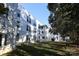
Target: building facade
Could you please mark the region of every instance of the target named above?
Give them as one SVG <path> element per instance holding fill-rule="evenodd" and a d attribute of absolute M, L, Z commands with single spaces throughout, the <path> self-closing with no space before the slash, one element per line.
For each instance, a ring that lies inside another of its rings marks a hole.
<path fill-rule="evenodd" d="M 50 39 L 50 35 L 48 26 L 46 25 L 39 25 L 38 28 L 39 28 L 38 31 L 38 40 L 41 42 L 52 41 Z"/>
<path fill-rule="evenodd" d="M 37 20 L 39 19 L 34 18 L 33 15 L 23 8 L 19 8 L 19 7 L 18 3 L 6 3 L 4 4 L 6 8 L 7 6 L 8 10 L 9 8 L 8 15 L 6 18 L 5 15 L 1 16 L 0 18 L 4 20 L 0 20 L 2 23 L 0 23 L 0 29 L 3 29 L 3 31 L 0 30 L 1 35 L 0 33 L 0 35 L 1 39 L 0 37 L 1 41 L 0 42 L 2 47 L 3 47 L 5 42 L 7 42 L 7 44 L 11 44 L 9 45 L 13 48 L 12 49 L 16 48 L 16 44 L 24 42 L 30 43 L 34 43 L 39 41 L 40 42 L 50 41 L 50 37 L 49 28 L 48 26 L 43 24 L 39 21 Z M 1 27 L 4 23 L 6 26 L 2 26 L 5 28 L 1 28 Z"/>

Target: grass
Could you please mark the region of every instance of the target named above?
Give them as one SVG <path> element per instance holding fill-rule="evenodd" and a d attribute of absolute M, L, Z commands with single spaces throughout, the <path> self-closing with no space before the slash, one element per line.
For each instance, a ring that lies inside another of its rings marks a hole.
<path fill-rule="evenodd" d="M 32 44 L 31 42 L 28 46 L 26 43 L 21 44 L 21 46 L 17 46 L 16 50 L 13 51 L 6 54 L 3 55 L 12 56 L 68 56 L 79 55 L 79 50 L 75 48 L 75 45 L 69 44 L 68 42 L 69 46 L 66 46 L 66 43 L 60 42 L 41 42 L 43 43 L 38 43 Z"/>

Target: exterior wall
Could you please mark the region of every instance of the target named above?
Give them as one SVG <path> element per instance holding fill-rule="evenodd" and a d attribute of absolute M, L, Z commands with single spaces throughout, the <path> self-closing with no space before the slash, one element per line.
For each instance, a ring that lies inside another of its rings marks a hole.
<path fill-rule="evenodd" d="M 5 14 L 1 15 L 0 16 L 0 47 L 4 47 L 6 44 L 5 43 L 7 39 L 5 37 L 7 33 L 7 31 L 8 23 L 6 22 L 8 22 L 7 17 L 7 15 Z M 6 8 L 5 5 L 4 3 L 4 8 Z"/>
<path fill-rule="evenodd" d="M 33 43 L 40 40 L 41 41 L 50 41 L 48 40 L 49 38 L 49 28 L 47 28 L 39 29 L 39 25 L 42 26 L 43 24 L 32 16 L 31 14 L 26 11 L 28 10 L 22 9 L 21 10 L 21 21 L 20 19 L 21 23 L 21 29 L 20 34 L 21 32 L 20 37 L 20 41 L 23 41 L 23 42 L 27 41 L 27 36 L 29 36 L 30 42 Z M 27 31 L 26 27 L 27 29 L 27 25 L 30 26 L 31 30 L 31 32 Z M 31 22 L 31 23 L 28 22 L 27 19 L 29 17 L 28 21 L 30 18 Z M 41 33 L 43 30 L 44 34 L 42 33 Z M 45 37 L 45 39 L 44 39 L 41 37 Z M 39 34 L 39 30 L 40 32 L 41 34 Z M 40 38 L 39 39 L 39 37 L 40 37 Z M 24 40 L 22 40 L 22 39 L 23 39 Z"/>
<path fill-rule="evenodd" d="M 41 36 L 39 32 L 42 30 L 39 29 L 39 25 L 43 25 L 40 21 L 36 20 L 36 26 L 37 24 L 36 28 L 36 32 L 37 30 L 36 35 L 36 41 L 40 41 Z"/>
<path fill-rule="evenodd" d="M 5 31 L 6 29 L 5 34 L 7 34 L 7 38 L 9 42 L 10 45 L 11 43 L 12 48 L 13 48 L 17 47 L 15 45 L 22 42 L 29 42 L 34 43 L 38 41 L 42 41 L 40 42 L 45 41 L 49 41 L 49 31 L 48 33 L 49 29 L 50 28 L 43 27 L 45 28 L 39 29 L 39 24 L 41 26 L 45 25 L 43 24 L 32 16 L 29 12 L 26 12 L 28 11 L 22 8 L 19 8 L 18 4 L 16 3 L 6 3 L 5 6 L 6 7 L 10 8 L 9 9 L 8 16 L 7 17 L 9 18 L 5 18 L 5 15 L 4 17 L 2 16 L 1 15 L 2 19 L 6 20 L 5 23 L 6 24 L 7 24 L 5 29 Z M 4 42 L 5 41 L 4 36 L 5 36 L 4 33 L 2 37 L 3 37 L 2 41 L 3 40 L 2 42 Z M 27 30 L 27 29 L 29 25 L 29 30 Z M 29 24 L 29 19 L 31 21 Z M 39 34 L 39 30 L 40 32 L 40 33 L 42 34 Z M 41 33 L 41 32 L 45 32 L 43 33 Z M 42 38 L 45 37 L 44 39 Z M 1 44 L 4 45 L 3 43 Z M 1 30 L 0 32 L 2 32 Z"/>
<path fill-rule="evenodd" d="M 8 37 L 6 38 L 8 38 L 10 42 L 8 43 L 10 43 L 12 48 L 15 49 L 16 41 L 16 36 L 18 32 L 17 23 L 17 21 L 21 18 L 16 15 L 21 11 L 18 9 L 18 4 L 16 3 L 6 3 L 6 7 L 10 8 L 9 9 L 8 16 L 8 32 L 7 30 L 8 34 L 7 32 Z"/>
<path fill-rule="evenodd" d="M 19 7 L 17 3 L 6 3 L 4 4 L 6 8 L 7 6 L 9 9 L 8 15 L 6 18 L 6 15 L 0 15 L 0 44 L 1 46 L 0 47 L 2 48 L 2 52 L 0 49 L 1 54 L 0 55 L 4 53 L 6 51 L 4 51 L 4 47 L 7 47 L 5 49 L 7 49 L 6 53 L 9 49 L 11 50 L 16 48 L 16 45 L 23 42 L 34 43 L 38 41 L 42 42 L 51 41 L 49 40 L 50 36 L 49 38 L 49 31 L 48 33 L 49 29 L 50 28 L 45 28 L 45 27 L 41 29 L 39 29 L 39 24 L 41 26 L 45 25 L 43 24 L 32 16 L 28 11 L 27 13 L 27 10 L 20 8 Z M 28 19 L 29 20 L 31 20 L 30 24 L 27 20 Z M 30 27 L 29 30 L 27 30 L 28 26 Z M 39 30 L 40 32 L 41 34 L 39 34 Z M 41 33 L 42 31 L 45 33 Z M 44 37 L 46 38 L 41 38 Z"/>
<path fill-rule="evenodd" d="M 25 15 L 24 11 L 20 10 L 21 11 L 20 16 L 21 14 L 20 21 L 20 29 L 19 33 L 20 31 L 19 36 L 18 42 L 22 42 L 26 41 L 26 26 L 27 20 L 25 19 L 28 19 L 23 16 Z"/>
<path fill-rule="evenodd" d="M 51 37 L 51 41 L 53 38 L 55 42 L 64 42 L 62 39 L 61 35 L 59 33 L 57 34 L 50 33 L 52 34 L 50 35 Z"/>
<path fill-rule="evenodd" d="M 50 37 L 49 28 L 43 25 L 40 25 L 44 27 L 40 29 L 40 35 L 38 32 L 38 34 L 40 37 L 40 42 L 52 41 L 50 39 Z"/>
<path fill-rule="evenodd" d="M 29 14 L 25 9 L 21 9 L 21 16 L 20 23 L 21 21 L 20 27 L 21 25 L 20 29 L 21 27 L 20 34 L 20 40 L 19 38 L 20 42 L 24 42 L 28 40 L 27 37 L 28 35 L 28 37 L 31 43 L 32 42 L 33 44 L 34 41 L 33 36 L 36 36 L 36 33 L 34 33 L 34 30 L 36 30 L 36 24 L 35 26 L 36 22 L 32 15 Z M 30 31 L 26 29 L 29 27 L 30 27 Z M 26 20 L 28 19 L 29 20 L 32 22 L 28 23 L 30 22 Z"/>

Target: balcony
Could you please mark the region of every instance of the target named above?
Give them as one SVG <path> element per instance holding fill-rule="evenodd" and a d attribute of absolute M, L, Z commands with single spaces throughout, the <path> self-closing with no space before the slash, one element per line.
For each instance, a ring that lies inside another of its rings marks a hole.
<path fill-rule="evenodd" d="M 2 25 L 0 21 L 0 33 L 5 33 L 3 34 L 7 33 L 7 31 L 3 25 Z"/>
<path fill-rule="evenodd" d="M 0 29 L 0 33 L 6 34 L 7 32 L 8 31 L 4 29 Z"/>

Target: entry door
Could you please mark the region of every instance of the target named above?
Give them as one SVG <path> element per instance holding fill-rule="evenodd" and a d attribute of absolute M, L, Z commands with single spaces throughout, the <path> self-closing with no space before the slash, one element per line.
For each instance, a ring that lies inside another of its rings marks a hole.
<path fill-rule="evenodd" d="M 7 45 L 7 34 L 5 34 L 5 38 L 4 45 Z"/>
<path fill-rule="evenodd" d="M 2 39 L 2 34 L 0 32 L 0 45 L 1 47 Z"/>
<path fill-rule="evenodd" d="M 26 41 L 29 42 L 30 42 L 29 34 L 28 36 L 27 34 Z"/>

